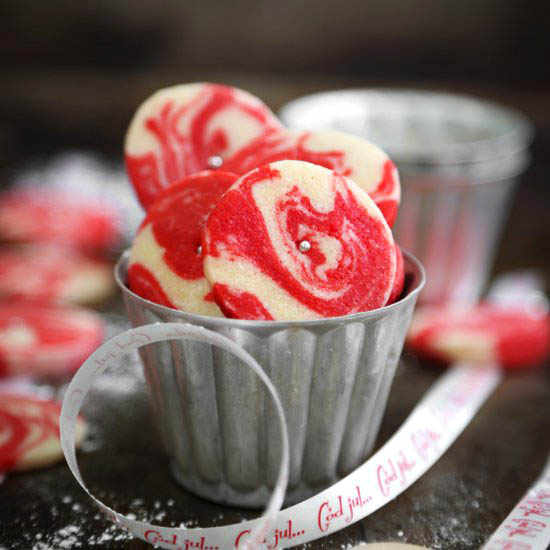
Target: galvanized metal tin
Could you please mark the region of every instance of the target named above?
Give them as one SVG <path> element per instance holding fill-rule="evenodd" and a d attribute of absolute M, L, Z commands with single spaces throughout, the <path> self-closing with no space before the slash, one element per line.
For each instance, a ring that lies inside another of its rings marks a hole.
<path fill-rule="evenodd" d="M 281 110 L 281 117 L 288 126 L 310 130 L 331 128 L 361 135 L 381 146 L 397 164 L 402 182 L 402 200 L 394 233 L 400 245 L 415 254 L 426 268 L 428 281 L 421 298 L 422 302 L 439 303 L 454 302 L 469 303 L 478 299 L 487 281 L 502 228 L 518 177 L 528 164 L 529 158 L 528 148 L 533 136 L 533 127 L 526 117 L 510 109 L 475 98 L 445 93 L 402 89 L 357 89 L 328 92 L 303 97 L 289 103 Z"/>
<path fill-rule="evenodd" d="M 283 404 L 288 425 L 291 454 L 287 503 L 297 502 L 327 486 L 359 465 L 372 450 L 417 297 L 424 284 L 424 270 L 416 259 L 406 253 L 406 294 L 398 303 L 374 311 L 318 321 L 290 322 L 245 321 L 196 315 L 160 306 L 135 295 L 126 286 L 128 253 L 124 253 L 116 266 L 115 275 L 122 292 L 130 321 L 134 327 L 157 322 L 178 322 L 199 325 L 223 334 L 242 346 L 261 364 L 274 383 Z M 232 355 L 203 343 L 178 341 L 158 343 L 143 347 L 141 355 L 156 417 L 175 477 L 187 489 L 210 500 L 239 506 L 258 507 L 266 503 L 275 481 L 280 460 L 280 441 L 277 419 L 272 403 L 264 394 L 261 382 Z"/>

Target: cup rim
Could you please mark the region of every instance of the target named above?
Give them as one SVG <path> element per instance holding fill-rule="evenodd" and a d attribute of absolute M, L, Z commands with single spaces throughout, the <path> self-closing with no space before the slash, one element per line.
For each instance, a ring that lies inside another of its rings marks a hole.
<path fill-rule="evenodd" d="M 305 95 L 289 101 L 278 112 L 283 121 L 291 127 L 312 130 L 331 127 L 329 123 L 321 122 L 331 111 L 330 105 L 355 105 L 357 111 L 361 110 L 366 118 L 375 114 L 380 116 L 389 115 L 393 109 L 410 111 L 418 118 L 422 118 L 422 108 L 438 109 L 442 112 L 455 110 L 460 107 L 476 115 L 476 119 L 483 117 L 483 126 L 492 126 L 490 135 L 459 142 L 445 141 L 424 144 L 421 139 L 401 145 L 377 142 L 398 163 L 416 163 L 439 166 L 467 164 L 481 162 L 494 161 L 502 157 L 523 153 L 527 150 L 534 137 L 534 126 L 528 117 L 519 111 L 504 105 L 469 95 L 429 89 L 380 87 L 366 88 L 356 87 L 321 92 Z M 415 103 L 415 109 L 410 109 L 410 102 Z M 518 163 L 525 164 L 523 158 L 518 158 Z M 369 103 L 376 108 L 368 108 Z M 316 120 L 312 125 L 308 120 Z M 350 131 L 342 126 L 343 131 Z"/>
<path fill-rule="evenodd" d="M 141 297 L 130 290 L 125 281 L 130 253 L 130 249 L 126 249 L 120 256 L 114 267 L 114 275 L 116 282 L 123 293 L 139 303 L 144 307 L 150 310 L 155 310 L 163 316 L 172 315 L 178 315 L 191 324 L 222 328 L 248 329 L 257 328 L 273 329 L 290 328 L 313 328 L 327 323 L 342 324 L 358 322 L 377 317 L 381 318 L 391 312 L 407 305 L 416 299 L 426 282 L 426 275 L 424 267 L 414 255 L 402 249 L 406 275 L 408 265 L 412 270 L 414 279 L 411 288 L 405 297 L 390 305 L 364 312 L 360 312 L 342 316 L 311 320 L 280 321 L 246 320 L 208 316 L 170 308 L 150 301 Z"/>

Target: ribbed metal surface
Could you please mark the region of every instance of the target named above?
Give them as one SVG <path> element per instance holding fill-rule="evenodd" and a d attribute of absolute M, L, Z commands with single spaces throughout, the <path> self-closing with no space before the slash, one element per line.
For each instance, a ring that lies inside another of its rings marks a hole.
<path fill-rule="evenodd" d="M 318 491 L 359 465 L 372 449 L 418 293 L 424 284 L 423 270 L 411 256 L 406 255 L 407 296 L 396 304 L 376 311 L 328 320 L 303 322 L 257 322 L 205 317 L 172 310 L 149 302 L 131 293 L 125 285 L 127 257 L 126 253 L 119 262 L 116 273 L 131 323 L 135 327 L 154 322 L 177 322 L 197 324 L 228 336 L 253 355 L 273 381 L 281 398 L 289 428 L 290 450 L 290 475 L 287 502 L 294 502 Z M 236 358 L 224 351 L 198 342 L 177 342 L 152 344 L 142 348 L 141 355 L 155 413 L 175 476 L 185 487 L 211 500 L 244 506 L 260 506 L 266 503 L 278 471 L 281 444 L 273 404 L 266 398 L 260 380 Z"/>

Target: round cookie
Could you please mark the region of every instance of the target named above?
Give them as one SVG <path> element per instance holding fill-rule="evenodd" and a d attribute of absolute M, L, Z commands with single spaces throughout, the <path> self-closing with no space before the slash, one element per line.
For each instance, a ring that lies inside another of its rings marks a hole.
<path fill-rule="evenodd" d="M 386 305 L 390 305 L 394 303 L 398 300 L 402 293 L 404 288 L 405 278 L 404 260 L 402 252 L 399 246 L 395 242 L 396 266 L 396 272 L 394 282 L 390 296 Z"/>
<path fill-rule="evenodd" d="M 131 290 L 142 297 L 165 306 L 189 312 L 213 316 L 223 316 L 213 299 L 207 282 L 204 276 L 201 249 L 201 241 L 206 219 L 223 194 L 237 179 L 236 175 L 220 171 L 206 171 L 188 177 L 164 190 L 151 205 L 131 248 L 128 276 L 128 283 Z"/>
<path fill-rule="evenodd" d="M 374 144 L 360 137 L 332 130 L 323 130 L 311 132 L 284 129 L 270 133 L 236 152 L 224 161 L 223 169 L 242 175 L 262 165 L 281 160 L 300 160 L 323 166 L 351 179 L 370 195 L 382 212 L 391 227 L 395 221 L 401 196 L 399 177 L 396 167 L 384 151 Z"/>
<path fill-rule="evenodd" d="M 540 363 L 548 356 L 550 348 L 550 318 L 542 312 L 540 316 L 534 316 L 520 309 L 505 308 L 489 304 L 481 304 L 470 309 L 456 310 L 449 308 L 426 307 L 418 309 L 414 316 L 407 339 L 408 346 L 419 355 L 433 360 L 446 362 L 463 361 L 485 363 L 496 362 L 506 368 L 518 368 Z"/>
<path fill-rule="evenodd" d="M 27 189 L 5 192 L 0 195 L 0 235 L 3 240 L 17 242 L 50 242 L 82 248 L 103 249 L 115 246 L 121 238 L 119 217 L 116 211 L 106 204 L 84 201 L 82 197 L 44 188 Z"/>
<path fill-rule="evenodd" d="M 127 170 L 142 205 L 147 209 L 160 191 L 172 183 L 197 172 L 212 168 L 219 168 L 225 159 L 252 142 L 282 127 L 281 123 L 269 109 L 259 99 L 244 91 L 229 86 L 207 83 L 196 83 L 179 85 L 159 90 L 151 96 L 139 107 L 130 124 L 125 141 L 125 157 Z"/>
<path fill-rule="evenodd" d="M 9 393 L 0 393 L 0 472 L 11 470 L 27 470 L 46 466 L 57 462 L 63 458 L 63 454 L 59 434 L 59 420 L 61 412 L 61 405 L 56 402 L 39 399 L 28 395 Z M 79 416 L 75 429 L 75 442 L 78 447 L 82 441 L 87 430 L 83 419 Z"/>
<path fill-rule="evenodd" d="M 83 255 L 72 249 L 49 246 L 29 245 L 30 246 L 0 250 L 0 298 L 20 298 L 43 299 L 81 304 L 96 303 L 108 297 L 114 289 L 114 281 L 110 264 L 100 260 Z"/>
<path fill-rule="evenodd" d="M 10 375 L 29 374 L 38 376 L 53 377 L 63 376 L 76 371 L 88 356 L 103 342 L 103 324 L 100 316 L 94 312 L 78 308 L 69 308 L 64 306 L 14 301 L 0 303 L 0 375 Z"/>
<path fill-rule="evenodd" d="M 208 218 L 203 239 L 204 272 L 217 303 L 227 316 L 243 319 L 274 320 L 304 320 L 338 316 L 379 308 L 387 302 L 395 278 L 396 262 L 393 237 L 383 216 L 370 197 L 352 181 L 328 169 L 302 161 L 280 161 L 256 169 L 241 177 L 224 195 Z"/>

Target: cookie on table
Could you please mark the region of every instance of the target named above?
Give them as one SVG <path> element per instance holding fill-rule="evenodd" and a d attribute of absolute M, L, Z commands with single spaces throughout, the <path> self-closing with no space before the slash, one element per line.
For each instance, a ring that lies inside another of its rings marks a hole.
<path fill-rule="evenodd" d="M 88 356 L 102 343 L 104 331 L 102 319 L 97 313 L 88 310 L 44 303 L 17 301 L 0 302 L 0 375 L 14 375 L 29 374 L 34 376 L 55 378 L 65 376 L 76 371 Z"/>
<path fill-rule="evenodd" d="M 107 249 L 117 245 L 121 236 L 119 214 L 106 203 L 90 202 L 77 195 L 50 189 L 36 187 L 27 189 L 9 191 L 0 194 L 0 237 L 3 241 L 18 242 L 49 242 L 89 249 Z"/>
<path fill-rule="evenodd" d="M 370 195 L 382 212 L 388 223 L 391 227 L 396 219 L 401 195 L 398 171 L 388 155 L 379 147 L 363 138 L 345 133 L 331 130 L 321 130 L 312 132 L 283 129 L 264 136 L 238 151 L 224 161 L 223 169 L 242 175 L 262 165 L 281 160 L 300 160 L 323 166 L 351 179 Z"/>
<path fill-rule="evenodd" d="M 201 240 L 206 219 L 223 194 L 237 179 L 236 175 L 220 171 L 205 171 L 185 178 L 161 192 L 150 207 L 131 248 L 128 275 L 128 284 L 131 290 L 140 296 L 158 304 L 192 313 L 214 316 L 223 316 L 216 304 L 204 275 L 201 248 Z"/>
<path fill-rule="evenodd" d="M 426 307 L 418 309 L 415 313 L 407 339 L 408 346 L 420 356 L 430 359 L 447 363 L 458 361 L 485 363 L 495 362 L 507 368 L 518 368 L 541 363 L 550 353 L 550 317 L 542 311 L 539 316 L 518 308 L 507 308 L 487 303 L 470 308 L 457 310 L 447 307 Z"/>
<path fill-rule="evenodd" d="M 0 249 L 0 298 L 12 298 L 41 299 L 79 304 L 90 304 L 100 302 L 112 294 L 115 286 L 111 265 L 107 262 L 80 253 L 74 249 L 47 245 L 29 245 L 20 247 Z"/>
<path fill-rule="evenodd" d="M 393 237 L 384 216 L 367 193 L 351 180 L 326 168 L 302 161 L 280 161 L 260 167 L 239 178 L 220 200 L 208 218 L 203 239 L 204 271 L 216 302 L 226 316 L 242 319 L 275 320 L 303 320 L 333 317 L 384 307 L 390 295 L 396 273 L 396 259 Z"/>
<path fill-rule="evenodd" d="M 35 469 L 53 464 L 61 460 L 63 456 L 59 432 L 59 423 L 61 411 L 61 404 L 53 401 L 39 399 L 35 397 L 23 394 L 0 392 L 0 472 L 12 470 L 17 471 Z M 78 447 L 86 434 L 86 425 L 83 419 L 79 416 L 75 428 L 75 443 Z"/>
<path fill-rule="evenodd" d="M 282 127 L 280 122 L 264 103 L 249 93 L 232 87 L 209 83 L 192 83 L 179 85 L 159 90 L 147 99 L 137 110 L 128 129 L 125 142 L 125 159 L 128 174 L 142 205 L 147 209 L 161 190 L 185 177 L 207 169 L 221 167 L 224 160 L 252 142 Z"/>

